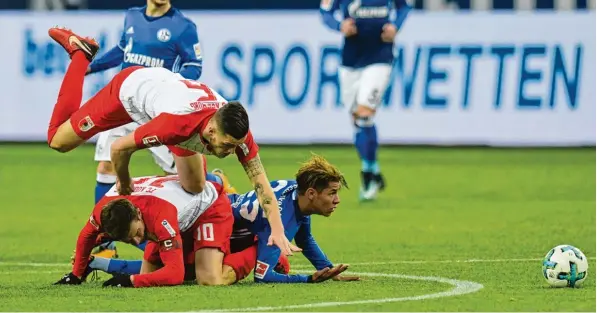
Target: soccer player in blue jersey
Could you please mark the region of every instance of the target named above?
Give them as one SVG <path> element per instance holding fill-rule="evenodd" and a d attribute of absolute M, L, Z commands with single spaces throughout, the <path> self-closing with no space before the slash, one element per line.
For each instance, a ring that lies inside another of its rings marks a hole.
<path fill-rule="evenodd" d="M 123 32 L 117 45 L 93 61 L 87 70 L 88 74 L 99 72 L 121 65 L 123 69 L 132 66 L 163 67 L 179 74 L 188 79 L 196 80 L 201 76 L 202 68 L 202 61 L 201 50 L 196 25 L 170 4 L 170 0 L 147 0 L 146 6 L 131 8 L 126 11 Z M 133 132 L 139 125 L 134 122 L 114 129 L 100 133 L 96 145 L 95 160 L 99 162 L 97 169 L 97 182 L 95 192 L 95 203 L 116 183 L 116 174 L 110 160 L 110 146 L 117 139 Z M 166 146 L 149 148 L 155 161 L 166 174 L 176 174 L 174 158 Z"/>
<path fill-rule="evenodd" d="M 281 258 L 281 250 L 275 246 L 269 246 L 267 242 L 271 229 L 254 191 L 243 194 L 230 194 L 234 219 L 234 229 L 231 239 L 231 253 L 224 258 L 223 277 L 228 285 L 245 278 L 254 269 L 255 281 L 276 283 L 314 283 L 332 279 L 340 281 L 357 281 L 360 277 L 339 275 L 349 267 L 343 264 L 334 265 L 320 249 L 311 233 L 311 215 L 316 214 L 328 217 L 333 213 L 340 202 L 338 192 L 346 183 L 344 176 L 338 169 L 322 157 L 314 155 L 310 160 L 303 164 L 296 174 L 295 180 L 279 180 L 271 182 L 281 211 L 286 237 L 290 240 L 294 239 L 307 259 L 313 264 L 317 271 L 311 275 L 288 275 L 289 267 L 287 259 Z M 131 261 L 108 259 L 96 257 L 90 263 L 89 271 L 96 269 L 114 273 L 138 274 L 142 261 Z"/>
<path fill-rule="evenodd" d="M 341 32 L 344 37 L 341 66 L 339 70 L 339 78 L 342 102 L 346 106 L 350 106 L 355 130 L 354 142 L 362 163 L 361 177 L 362 181 L 360 196 L 361 200 L 371 200 L 375 198 L 379 190 L 383 190 L 386 186 L 377 160 L 378 138 L 374 118 L 377 109 L 389 84 L 392 71 L 394 38 L 405 20 L 411 8 L 404 0 L 321 0 L 320 13 L 326 26 L 333 30 Z M 343 18 L 340 22 L 335 18 L 334 14 L 337 10 L 341 10 Z M 390 17 L 395 10 L 395 18 Z"/>

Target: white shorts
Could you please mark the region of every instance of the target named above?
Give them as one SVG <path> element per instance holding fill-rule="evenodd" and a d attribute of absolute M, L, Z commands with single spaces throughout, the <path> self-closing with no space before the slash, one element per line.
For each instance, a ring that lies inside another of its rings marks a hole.
<path fill-rule="evenodd" d="M 101 133 L 100 132 L 97 140 L 94 161 L 111 161 L 110 154 L 110 148 L 112 143 L 118 138 L 123 137 L 131 133 L 141 125 L 133 122 Z M 156 164 L 162 168 L 166 173 L 177 174 L 173 156 L 167 146 L 150 147 L 149 150 L 153 157 Z"/>
<path fill-rule="evenodd" d="M 389 84 L 392 69 L 392 65 L 388 64 L 373 64 L 363 68 L 353 69 L 355 68 L 339 67 L 339 78 L 341 93 L 341 98 L 342 102 L 345 106 L 349 106 L 352 112 L 356 111 L 358 105 L 363 105 L 375 109 L 380 105 L 383 97 Z"/>

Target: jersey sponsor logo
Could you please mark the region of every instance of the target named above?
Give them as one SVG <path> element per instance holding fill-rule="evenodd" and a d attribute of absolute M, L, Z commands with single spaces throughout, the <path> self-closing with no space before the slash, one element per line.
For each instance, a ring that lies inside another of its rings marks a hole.
<path fill-rule="evenodd" d="M 201 50 L 200 43 L 197 43 L 193 45 L 194 52 L 197 59 L 200 60 L 202 58 L 201 54 Z"/>
<path fill-rule="evenodd" d="M 269 268 L 269 264 L 266 263 L 258 260 L 255 267 L 254 274 L 255 278 L 262 279 L 263 279 Z"/>
<path fill-rule="evenodd" d="M 160 146 L 162 145 L 157 136 L 155 135 L 151 136 L 145 137 L 142 139 L 143 144 L 148 147 L 153 147 Z"/>
<path fill-rule="evenodd" d="M 128 35 L 134 34 L 134 29 L 132 25 L 131 27 L 130 27 L 126 30 L 126 34 L 130 34 Z"/>
<path fill-rule="evenodd" d="M 327 11 L 331 10 L 333 3 L 334 0 L 322 0 L 320 3 L 320 8 L 323 10 Z"/>
<path fill-rule="evenodd" d="M 168 232 L 172 237 L 174 237 L 176 236 L 176 232 L 166 219 L 161 222 L 162 225 Z"/>
<path fill-rule="evenodd" d="M 388 17 L 390 12 L 387 6 L 371 7 L 360 7 L 359 1 L 357 1 L 352 3 L 349 7 L 349 16 L 357 18 L 384 18 Z"/>
<path fill-rule="evenodd" d="M 86 132 L 90 130 L 95 126 L 93 121 L 91 120 L 90 116 L 87 116 L 85 117 L 79 121 L 78 126 L 81 131 Z"/>
<path fill-rule="evenodd" d="M 181 247 L 181 244 L 179 240 L 175 238 L 170 239 L 164 240 L 159 242 L 159 248 L 160 252 L 171 251 L 169 250 L 178 249 Z"/>
<path fill-rule="evenodd" d="M 170 31 L 166 28 L 161 28 L 163 29 L 158 30 L 157 35 L 157 39 L 163 42 L 166 42 L 170 40 L 171 36 L 171 35 Z"/>
<path fill-rule="evenodd" d="M 205 109 L 218 109 L 222 104 L 221 102 L 213 101 L 195 101 L 190 104 L 190 105 L 195 111 L 199 111 Z"/>
<path fill-rule="evenodd" d="M 124 62 L 134 64 L 141 65 L 147 67 L 163 67 L 164 63 L 163 59 L 148 56 L 142 54 L 132 53 L 126 52 L 132 49 L 128 44 L 126 48 L 125 46 L 125 51 Z"/>
<path fill-rule="evenodd" d="M 95 220 L 92 214 L 89 219 L 89 223 L 97 230 L 99 230 L 100 226 L 99 225 Z"/>

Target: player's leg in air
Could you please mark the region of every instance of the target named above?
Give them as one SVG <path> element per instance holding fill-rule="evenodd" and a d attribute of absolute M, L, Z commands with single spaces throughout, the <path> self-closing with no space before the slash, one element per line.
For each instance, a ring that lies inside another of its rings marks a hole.
<path fill-rule="evenodd" d="M 362 184 L 360 194 L 360 200 L 371 200 L 376 198 L 378 191 L 385 189 L 385 183 L 380 168 L 377 157 L 378 143 L 378 138 L 377 131 L 374 119 L 376 111 L 387 88 L 391 72 L 391 64 L 374 64 L 358 69 L 345 67 L 340 70 L 340 80 L 342 92 L 342 100 L 344 104 L 350 107 L 355 130 L 354 142 L 361 162 L 361 176 Z"/>
<path fill-rule="evenodd" d="M 63 79 L 58 96 L 51 118 L 48 129 L 48 143 L 51 148 L 60 152 L 67 152 L 75 148 L 99 132 L 132 122 L 132 120 L 120 102 L 118 93 L 123 80 L 138 67 L 127 68 L 119 73 L 101 90 L 80 107 L 81 103 L 84 78 L 87 68 L 99 50 L 99 46 L 95 40 L 79 36 L 69 30 L 61 28 L 51 28 L 48 32 L 51 38 L 61 45 L 71 57 L 71 61 Z"/>

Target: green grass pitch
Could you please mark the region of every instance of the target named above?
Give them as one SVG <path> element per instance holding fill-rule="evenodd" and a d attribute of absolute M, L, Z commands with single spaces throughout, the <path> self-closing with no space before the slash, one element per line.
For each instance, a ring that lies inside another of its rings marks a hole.
<path fill-rule="evenodd" d="M 360 163 L 351 147 L 263 147 L 261 154 L 270 179 L 291 179 L 300 162 L 308 158 L 311 151 L 325 156 L 346 174 L 351 189 L 341 191 L 341 205 L 330 218 L 314 217 L 313 224 L 314 237 L 333 262 L 353 264 L 348 272 L 362 273 L 363 281 L 350 283 L 329 281 L 321 284 L 279 285 L 254 284 L 250 278 L 234 286 L 218 287 L 183 286 L 146 289 L 101 289 L 101 282 L 109 276 L 100 274 L 100 281 L 77 286 L 51 286 L 65 273 L 70 271 L 68 263 L 79 231 L 86 221 L 93 205 L 95 174 L 92 145 L 87 145 L 67 154 L 59 154 L 40 144 L 24 145 L 0 145 L 0 311 L 190 311 L 224 309 L 238 310 L 319 311 L 595 311 L 595 224 L 595 149 L 383 148 L 380 153 L 380 163 L 389 187 L 374 203 L 357 202 Z M 575 245 L 589 257 L 589 275 L 583 287 L 575 289 L 556 289 L 548 287 L 541 274 L 541 260 L 550 248 L 563 243 Z M 233 157 L 222 161 L 209 158 L 209 167 L 224 168 L 239 191 L 248 191 L 250 187 L 241 167 Z M 158 174 L 159 170 L 146 152 L 138 152 L 131 163 L 134 176 Z M 313 271 L 301 254 L 291 257 L 292 271 Z M 141 258 L 141 252 L 124 244 L 118 244 L 121 258 Z"/>

